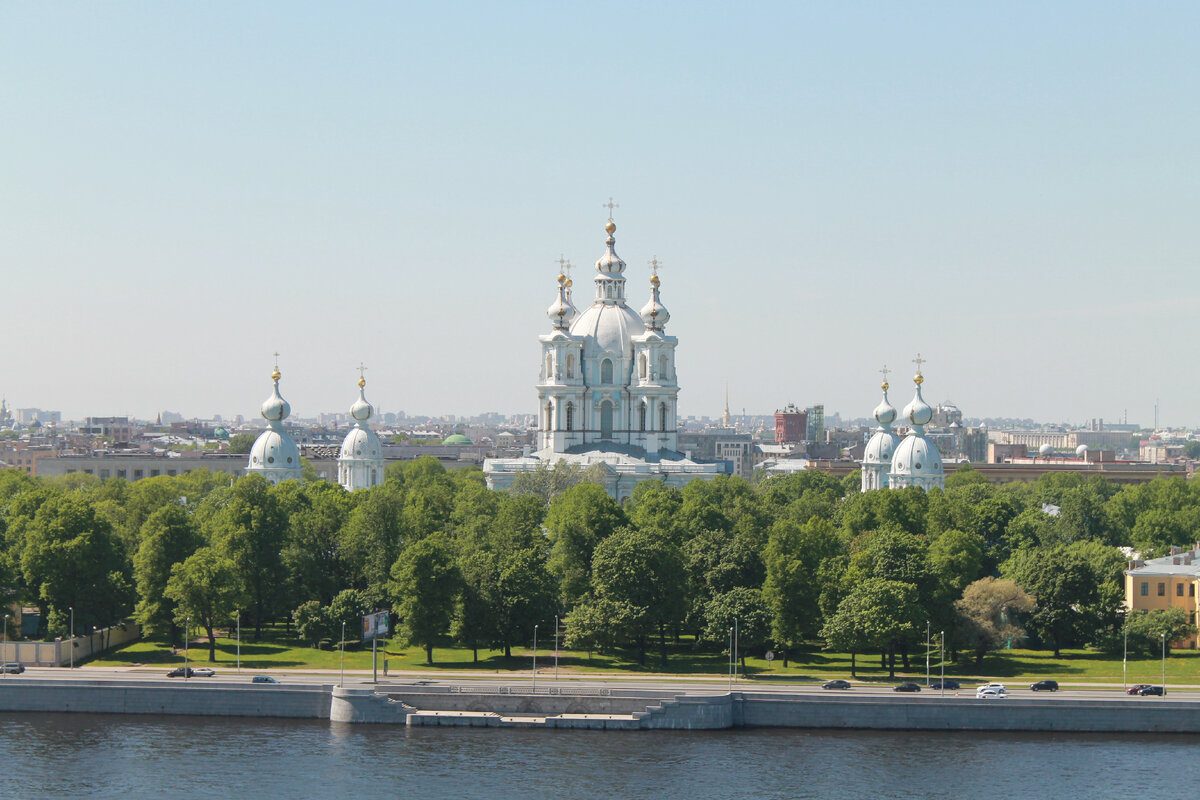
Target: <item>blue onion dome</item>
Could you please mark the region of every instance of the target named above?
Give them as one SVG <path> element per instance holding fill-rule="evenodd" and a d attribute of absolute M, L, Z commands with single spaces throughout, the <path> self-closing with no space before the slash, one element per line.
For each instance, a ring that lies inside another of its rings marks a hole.
<path fill-rule="evenodd" d="M 351 407 L 350 413 L 353 418 L 360 423 L 365 423 L 372 415 L 374 410 L 372 405 L 365 398 L 365 379 L 361 377 L 358 382 L 359 390 L 359 397 Z"/>
<path fill-rule="evenodd" d="M 271 376 L 274 383 L 272 395 L 261 405 L 261 413 L 264 418 L 273 423 L 282 421 L 290 415 L 291 408 L 289 403 L 283 399 L 279 391 L 279 382 L 281 375 L 276 365 Z"/>
<path fill-rule="evenodd" d="M 886 428 L 891 426 L 897 416 L 897 410 L 890 403 L 887 394 L 890 385 L 885 381 L 880 385 L 883 392 L 883 397 L 880 403 L 875 409 L 873 413 L 874 417 L 880 425 Z"/>
<path fill-rule="evenodd" d="M 913 426 L 924 426 L 932 420 L 933 410 L 924 400 L 921 391 L 921 386 L 924 380 L 923 375 L 918 371 L 913 379 L 916 386 L 915 396 L 905 408 L 903 412 L 905 416 Z"/>

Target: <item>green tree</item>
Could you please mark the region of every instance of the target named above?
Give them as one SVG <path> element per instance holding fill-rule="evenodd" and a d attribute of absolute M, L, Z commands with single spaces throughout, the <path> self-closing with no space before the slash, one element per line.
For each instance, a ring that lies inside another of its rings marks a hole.
<path fill-rule="evenodd" d="M 231 454 L 249 454 L 257 437 L 253 434 L 247 433 L 232 434 L 228 441 L 226 451 Z"/>
<path fill-rule="evenodd" d="M 374 611 L 374 606 L 365 593 L 354 589 L 343 589 L 334 597 L 328 607 L 324 609 L 332 634 L 340 640 L 344 635 L 347 641 L 360 641 L 362 631 L 362 618 Z"/>
<path fill-rule="evenodd" d="M 433 664 L 433 647 L 450 627 L 461 585 L 461 575 L 453 557 L 453 547 L 444 535 L 437 534 L 426 537 L 409 545 L 399 556 L 392 569 L 392 581 L 389 587 L 397 617 L 396 634 L 409 645 L 425 647 L 427 664 Z"/>
<path fill-rule="evenodd" d="M 175 605 L 165 593 L 173 566 L 184 561 L 203 545 L 203 540 L 193 520 L 183 507 L 175 503 L 162 506 L 151 514 L 142 526 L 139 538 L 140 544 L 133 560 L 133 572 L 138 598 L 134 615 L 147 635 L 168 635 L 172 642 L 176 640 Z"/>
<path fill-rule="evenodd" d="M 897 643 L 913 637 L 922 625 L 924 614 L 918 603 L 917 592 L 913 585 L 879 578 L 866 578 L 854 584 L 820 633 L 830 649 L 850 651 L 852 657 L 851 674 L 856 675 L 855 654 L 870 649 L 878 649 L 889 653 L 893 656 L 888 660 L 890 678 L 895 676 L 895 663 L 894 654 Z"/>
<path fill-rule="evenodd" d="M 748 587 L 737 587 L 712 598 L 706 606 L 705 611 L 706 626 L 705 633 L 706 638 L 717 643 L 725 643 L 728 629 L 736 628 L 738 657 L 744 673 L 746 652 L 764 652 L 770 642 L 773 622 L 771 608 L 764 598 L 761 590 Z"/>
<path fill-rule="evenodd" d="M 215 629 L 217 621 L 230 619 L 242 600 L 242 589 L 233 562 L 210 547 L 203 547 L 173 568 L 164 594 L 175 603 L 176 621 L 194 620 L 205 629 L 208 638 L 209 662 L 215 662 Z"/>
<path fill-rule="evenodd" d="M 312 647 L 317 648 L 323 639 L 332 639 L 331 627 L 327 608 L 322 606 L 318 600 L 309 600 L 300 604 L 294 611 L 292 617 L 297 630 L 298 637 L 302 640 L 311 642 Z"/>
<path fill-rule="evenodd" d="M 560 599 L 563 606 L 571 607 L 581 600 L 590 588 L 593 553 L 598 544 L 627 522 L 626 516 L 619 505 L 598 485 L 581 482 L 567 490 L 552 502 L 545 516 L 546 537 L 552 549 L 548 567 L 559 582 Z"/>
<path fill-rule="evenodd" d="M 337 592 L 350 582 L 349 571 L 341 547 L 343 539 L 342 532 L 347 523 L 354 505 L 350 495 L 338 484 L 321 481 L 301 485 L 298 489 L 299 502 L 288 518 L 288 529 L 281 556 L 291 596 L 296 599 L 317 599 L 323 604 L 329 604 Z"/>
<path fill-rule="evenodd" d="M 961 631 L 970 649 L 975 654 L 976 668 L 982 668 L 985 654 L 1024 637 L 1024 631 L 1016 621 L 1016 615 L 1033 611 L 1036 606 L 1036 601 L 1012 581 L 988 576 L 969 584 L 954 605 L 959 617 Z"/>
<path fill-rule="evenodd" d="M 405 493 L 400 481 L 387 481 L 382 484 L 357 493 L 360 497 L 342 530 L 339 548 L 347 570 L 350 586 L 365 591 L 376 607 L 385 604 L 388 597 L 387 585 L 391 579 L 390 572 L 406 541 L 401 516 Z"/>
<path fill-rule="evenodd" d="M 1172 643 L 1186 638 L 1196 633 L 1196 626 L 1189 623 L 1187 614 L 1183 609 L 1172 608 L 1168 609 L 1146 610 L 1137 609 L 1130 611 L 1125 620 L 1125 630 L 1130 650 L 1150 656 L 1157 655 L 1161 652 L 1169 653 Z"/>
<path fill-rule="evenodd" d="M 1097 597 L 1097 579 L 1086 559 L 1062 546 L 1051 548 L 1022 549 L 1002 566 L 1002 575 L 1013 580 L 1023 589 L 1035 596 L 1038 607 L 1029 620 L 1029 624 L 1039 635 L 1053 643 L 1055 657 L 1059 657 L 1064 642 L 1073 640 L 1082 633 L 1086 619 L 1082 609 L 1095 604 Z"/>
<path fill-rule="evenodd" d="M 783 650 L 783 667 L 788 665 L 790 648 L 798 644 L 806 637 L 818 633 L 824 621 L 821 611 L 820 596 L 822 588 L 821 569 L 823 564 L 842 555 L 843 547 L 831 523 L 823 519 L 813 518 L 801 524 L 789 519 L 780 520 L 773 525 L 764 554 L 766 578 L 762 589 L 763 598 L 772 610 L 772 638 Z"/>

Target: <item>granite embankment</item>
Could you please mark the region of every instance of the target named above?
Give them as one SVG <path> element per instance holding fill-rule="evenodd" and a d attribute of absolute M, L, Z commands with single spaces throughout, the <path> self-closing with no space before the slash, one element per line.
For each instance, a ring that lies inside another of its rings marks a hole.
<path fill-rule="evenodd" d="M 665 690 L 422 686 L 337 687 L 324 684 L 224 684 L 199 682 L 13 679 L 0 682 L 0 712 L 63 712 L 327 719 L 335 723 L 654 730 L 706 730 L 767 727 L 955 731 L 1147 732 L 1200 733 L 1200 701 L 1160 699 L 1133 703 L 1122 699 L 1013 699 L 988 701 L 957 697 L 834 695 L 734 691 L 703 694 L 678 694 Z"/>

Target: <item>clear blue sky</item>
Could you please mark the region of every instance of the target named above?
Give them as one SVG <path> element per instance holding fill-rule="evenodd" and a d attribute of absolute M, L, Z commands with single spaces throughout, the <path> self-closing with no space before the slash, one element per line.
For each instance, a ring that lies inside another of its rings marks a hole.
<path fill-rule="evenodd" d="M 349 408 L 360 359 L 368 364 L 369 397 L 383 410 L 417 413 L 533 412 L 538 353 L 560 252 L 577 264 L 578 305 L 589 299 L 591 265 L 603 250 L 604 200 L 616 198 L 617 242 L 636 307 L 645 302 L 648 259 L 663 260 L 663 300 L 672 313 L 684 415 L 720 414 L 728 381 L 734 408 L 766 413 L 791 401 L 864 416 L 876 405 L 880 364 L 895 366 L 893 401 L 907 402 L 914 353 L 926 356 L 927 400 L 954 400 L 967 415 L 1079 421 L 1092 416 L 1151 423 L 1156 396 L 1166 425 L 1200 425 L 1200 374 L 1192 356 L 1200 274 L 1200 6 L 1194 3 L 536 4 L 337 3 L 4 3 L 0 7 L 0 336 L 0 391 L 17 407 L 59 408 L 66 414 L 253 413 L 269 391 L 270 352 L 280 350 L 284 393 L 299 415 Z"/>

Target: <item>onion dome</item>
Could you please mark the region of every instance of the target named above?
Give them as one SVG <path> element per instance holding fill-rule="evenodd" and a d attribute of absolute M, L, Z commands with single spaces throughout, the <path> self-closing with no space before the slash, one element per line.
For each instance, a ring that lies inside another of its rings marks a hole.
<path fill-rule="evenodd" d="M 561 271 L 557 277 L 558 287 L 558 295 L 546 311 L 547 315 L 556 330 L 568 330 L 571 323 L 576 317 L 578 312 L 571 302 L 570 295 L 571 280 Z"/>
<path fill-rule="evenodd" d="M 359 390 L 359 397 L 351 407 L 350 412 L 351 416 L 360 424 L 365 423 L 372 415 L 374 411 L 373 407 L 365 398 L 365 380 L 361 375 L 358 382 Z"/>
<path fill-rule="evenodd" d="M 887 429 L 890 427 L 897 417 L 897 411 L 890 403 L 887 394 L 889 387 L 888 381 L 884 380 L 881 385 L 883 393 L 883 398 L 874 410 L 873 415 L 882 428 Z"/>
<path fill-rule="evenodd" d="M 660 280 L 657 274 L 657 270 L 660 265 L 656 258 L 651 261 L 653 273 L 650 279 L 651 289 L 651 296 L 648 302 L 641 310 L 640 315 L 647 328 L 651 330 L 661 331 L 670 317 L 669 311 L 662 305 L 659 294 L 660 290 Z"/>
<path fill-rule="evenodd" d="M 924 380 L 919 368 L 913 379 L 916 386 L 915 398 L 903 409 L 903 414 L 914 427 L 922 427 L 930 422 L 933 416 L 933 409 L 924 401 L 921 391 L 921 386 Z"/>
<path fill-rule="evenodd" d="M 610 218 L 605 225 L 606 237 L 606 251 L 596 262 L 596 270 L 604 275 L 622 275 L 627 264 L 615 253 L 615 239 L 613 235 L 616 229 L 614 221 Z"/>
<path fill-rule="evenodd" d="M 263 417 L 272 423 L 279 423 L 290 415 L 291 408 L 289 403 L 283 399 L 279 391 L 279 382 L 281 375 L 276 364 L 271 375 L 273 382 L 273 391 L 271 396 L 263 402 L 260 410 Z"/>

